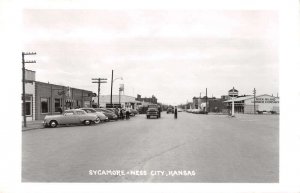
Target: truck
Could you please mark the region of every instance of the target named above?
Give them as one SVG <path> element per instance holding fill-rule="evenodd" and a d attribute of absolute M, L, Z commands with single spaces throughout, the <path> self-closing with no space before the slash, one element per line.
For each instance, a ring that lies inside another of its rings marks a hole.
<path fill-rule="evenodd" d="M 155 104 L 151 104 L 147 106 L 149 107 L 148 108 L 146 114 L 147 119 L 148 119 L 154 116 L 155 117 L 158 119 L 159 117 L 160 119 L 160 113 L 161 109 L 159 105 Z"/>

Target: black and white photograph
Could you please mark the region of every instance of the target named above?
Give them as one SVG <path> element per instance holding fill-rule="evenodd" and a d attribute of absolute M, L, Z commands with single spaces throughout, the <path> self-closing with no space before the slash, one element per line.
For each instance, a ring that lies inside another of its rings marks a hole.
<path fill-rule="evenodd" d="M 299 159 L 285 160 L 296 154 L 292 149 L 287 150 L 286 141 L 290 141 L 295 150 L 299 141 L 299 132 L 286 134 L 286 124 L 290 124 L 297 119 L 286 115 L 297 116 L 297 101 L 300 97 L 298 89 L 288 93 L 287 88 L 281 86 L 287 82 L 281 72 L 288 74 L 288 81 L 293 80 L 283 65 L 291 61 L 289 70 L 297 74 L 293 69 L 296 65 L 289 55 L 295 55 L 300 43 L 299 39 L 285 40 L 288 36 L 283 29 L 288 29 L 289 24 L 283 22 L 288 12 L 285 8 L 264 7 L 257 9 L 251 7 L 233 8 L 224 7 L 213 9 L 176 7 L 176 9 L 163 6 L 156 9 L 141 7 L 109 8 L 98 6 L 94 8 L 78 7 L 61 8 L 50 6 L 25 7 L 18 9 L 19 23 L 18 51 L 16 84 L 18 88 L 10 116 L 19 117 L 16 124 L 20 127 L 3 126 L 14 130 L 19 138 L 18 153 L 18 182 L 26 186 L 32 184 L 95 184 L 101 186 L 107 184 L 153 185 L 157 184 L 176 185 L 234 184 L 263 185 L 278 186 L 280 191 L 286 190 L 279 184 L 290 184 L 290 188 L 296 187 L 293 180 L 291 167 Z M 290 41 L 296 49 L 283 49 Z M 298 87 L 298 82 L 294 81 L 291 86 Z M 294 31 L 289 37 L 294 35 L 299 31 Z M 287 110 L 286 106 L 294 110 Z"/>
<path fill-rule="evenodd" d="M 278 67 L 278 11 L 240 11 L 128 10 L 123 11 L 89 10 L 23 10 L 24 50 L 34 51 L 22 53 L 25 69 L 25 102 L 22 138 L 22 181 L 27 182 L 246 182 L 279 182 L 279 129 L 280 101 Z"/>

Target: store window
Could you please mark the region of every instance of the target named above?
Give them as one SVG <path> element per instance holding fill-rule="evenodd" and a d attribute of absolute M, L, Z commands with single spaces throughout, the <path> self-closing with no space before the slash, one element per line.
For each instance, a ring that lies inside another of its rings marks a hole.
<path fill-rule="evenodd" d="M 49 99 L 47 98 L 41 98 L 41 113 L 48 113 L 49 111 Z"/>
<path fill-rule="evenodd" d="M 54 102 L 55 106 L 55 112 L 61 112 L 59 111 L 61 106 L 62 106 L 61 103 L 61 99 L 57 98 L 56 97 Z"/>
<path fill-rule="evenodd" d="M 26 96 L 25 99 L 25 110 L 26 116 L 31 116 L 32 114 L 32 97 L 30 96 Z M 24 112 L 22 108 L 22 117 L 24 114 Z"/>

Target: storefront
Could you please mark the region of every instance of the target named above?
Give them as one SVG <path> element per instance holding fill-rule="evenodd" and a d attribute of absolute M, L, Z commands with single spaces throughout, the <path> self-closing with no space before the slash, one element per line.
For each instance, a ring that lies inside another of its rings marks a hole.
<path fill-rule="evenodd" d="M 42 120 L 47 115 L 51 115 L 60 114 L 61 110 L 76 108 L 87 107 L 91 107 L 92 97 L 93 93 L 90 91 L 79 89 L 63 86 L 52 84 L 40 82 L 35 82 L 35 115 L 37 120 Z"/>
<path fill-rule="evenodd" d="M 26 68 L 25 73 L 25 108 L 26 120 L 29 121 L 35 120 L 35 71 L 27 70 Z M 24 107 L 22 102 L 22 116 L 24 116 L 24 112 L 23 109 Z M 21 99 L 22 100 L 23 100 L 22 96 Z"/>
<path fill-rule="evenodd" d="M 248 96 L 235 98 L 230 100 L 224 101 L 224 103 L 226 103 L 228 110 L 232 110 L 232 101 L 234 101 L 234 105 L 235 113 L 242 113 L 253 114 L 255 109 L 256 112 L 264 112 L 279 113 L 279 97 L 275 97 L 270 95 L 264 94 L 265 95 L 260 95 L 255 97 L 255 102 L 254 100 L 254 96 Z"/>

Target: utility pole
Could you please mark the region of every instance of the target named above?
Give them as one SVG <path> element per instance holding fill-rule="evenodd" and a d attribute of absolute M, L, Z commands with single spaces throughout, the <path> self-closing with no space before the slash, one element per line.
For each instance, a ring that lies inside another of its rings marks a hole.
<path fill-rule="evenodd" d="M 112 71 L 111 84 L 111 90 L 110 103 L 112 109 L 112 97 L 113 83 L 113 69 Z"/>
<path fill-rule="evenodd" d="M 100 106 L 100 87 L 101 83 L 107 83 L 106 78 L 92 78 L 92 82 L 93 81 L 92 83 L 96 83 L 98 84 L 98 101 L 97 99 L 98 109 Z"/>
<path fill-rule="evenodd" d="M 35 60 L 31 61 L 25 61 L 25 55 L 36 55 L 36 52 L 22 52 L 22 92 L 23 108 L 23 117 L 24 127 L 26 127 L 27 126 L 26 121 L 26 105 L 25 92 L 26 94 L 25 89 L 25 81 L 26 83 L 25 76 L 25 64 L 28 63 L 36 63 L 36 61 Z"/>
<path fill-rule="evenodd" d="M 256 90 L 255 87 L 253 91 L 254 97 L 254 114 L 256 114 L 256 109 L 255 102 L 256 94 Z"/>
<path fill-rule="evenodd" d="M 120 100 L 121 88 L 119 88 L 119 105 L 121 106 Z"/>
<path fill-rule="evenodd" d="M 207 109 L 207 99 L 208 101 L 207 94 L 207 87 L 206 90 L 206 108 L 205 106 L 206 112 L 208 112 Z"/>
<path fill-rule="evenodd" d="M 201 91 L 200 93 L 198 105 L 198 109 L 201 109 Z"/>

